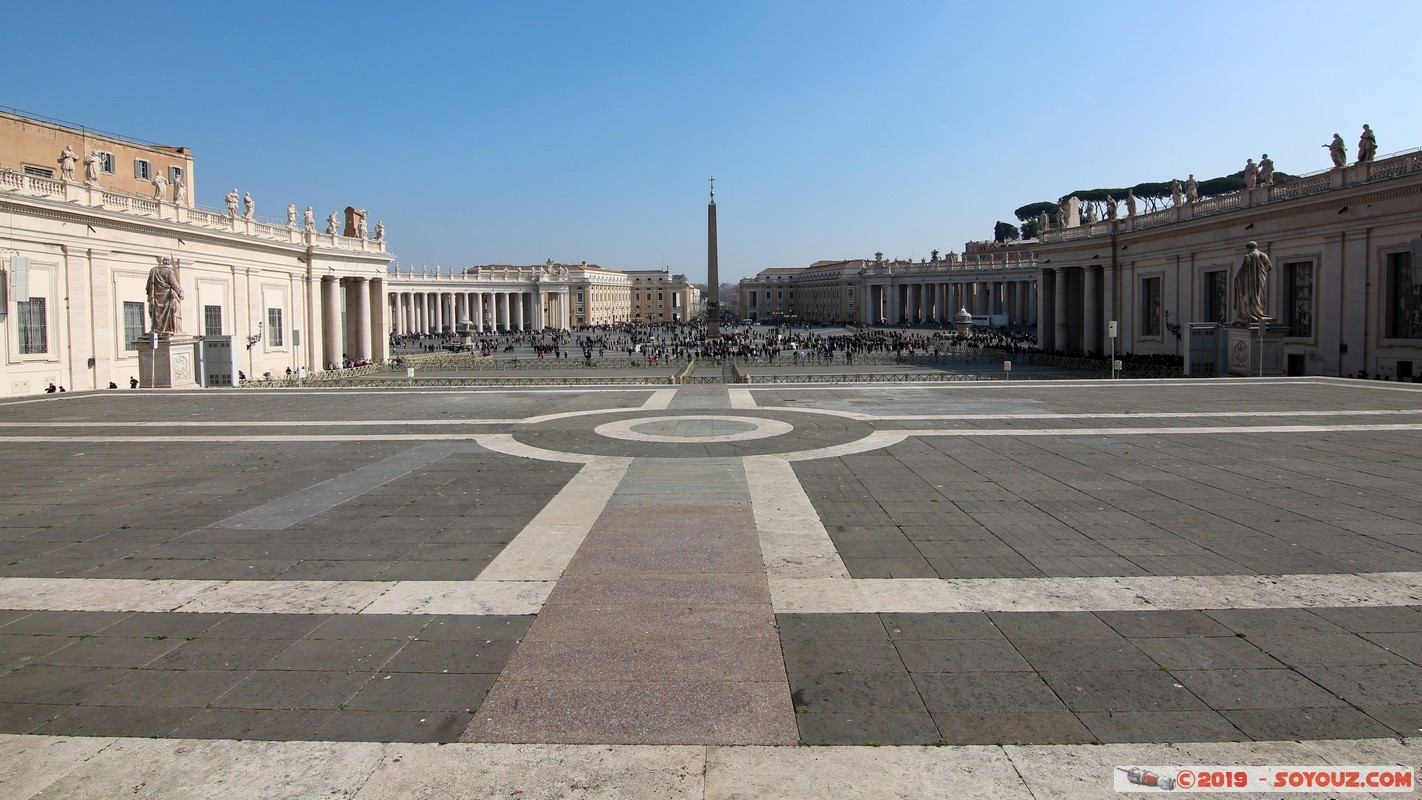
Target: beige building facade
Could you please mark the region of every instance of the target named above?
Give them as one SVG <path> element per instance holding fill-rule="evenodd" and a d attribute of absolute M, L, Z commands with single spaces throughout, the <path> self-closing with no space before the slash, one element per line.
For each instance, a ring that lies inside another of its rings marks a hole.
<path fill-rule="evenodd" d="M 1032 251 L 1014 249 L 947 255 L 931 261 L 886 260 L 878 253 L 875 258 L 817 262 L 804 268 L 770 268 L 740 282 L 738 293 L 742 316 L 762 323 L 788 320 L 831 323 L 952 325 L 955 313 L 964 309 L 994 325 L 1026 327 L 1036 323 L 1038 269 Z"/>
<path fill-rule="evenodd" d="M 290 223 L 222 213 L 138 190 L 138 184 L 101 172 L 94 181 L 77 169 L 72 181 L 61 168 L 53 178 L 23 168 L 51 148 L 50 161 L 95 139 L 81 129 L 65 132 L 50 121 L 35 120 L 26 128 L 23 120 L 8 119 L 6 149 L 0 152 L 0 344 L 0 395 L 15 396 L 44 391 L 51 383 L 71 391 L 127 385 L 140 374 L 140 340 L 147 339 L 151 320 L 146 285 L 160 258 L 176 261 L 181 291 L 178 335 L 230 342 L 230 371 L 254 377 L 299 369 L 318 370 L 350 360 L 380 361 L 388 357 L 383 283 L 389 257 L 383 241 L 321 233 Z M 139 144 L 127 151 L 110 142 L 115 153 L 154 153 Z M 185 160 L 173 157 L 192 177 L 191 154 L 182 149 Z"/>

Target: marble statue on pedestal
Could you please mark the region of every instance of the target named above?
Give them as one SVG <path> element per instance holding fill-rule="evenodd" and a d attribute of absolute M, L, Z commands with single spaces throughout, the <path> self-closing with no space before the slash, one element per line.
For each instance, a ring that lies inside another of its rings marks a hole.
<path fill-rule="evenodd" d="M 1358 154 L 1357 163 L 1361 164 L 1373 161 L 1376 153 L 1377 145 L 1375 136 L 1368 125 L 1364 123 L 1358 146 Z"/>
<path fill-rule="evenodd" d="M 1186 198 L 1188 203 L 1194 203 L 1198 201 L 1198 184 L 1193 174 L 1189 174 L 1185 186 Z"/>
<path fill-rule="evenodd" d="M 385 239 L 385 228 L 382 221 L 377 221 L 374 236 L 375 241 L 383 242 Z"/>
<path fill-rule="evenodd" d="M 174 202 L 179 205 L 186 205 L 188 198 L 188 190 L 183 177 L 179 174 L 175 179 L 173 186 Z"/>
<path fill-rule="evenodd" d="M 328 218 L 327 223 L 326 233 L 330 235 L 336 235 L 338 231 L 338 226 L 339 224 L 337 212 L 333 211 Z"/>
<path fill-rule="evenodd" d="M 1128 189 L 1128 193 L 1126 198 L 1127 212 L 1128 217 L 1134 217 L 1137 213 L 1137 202 L 1132 189 Z"/>
<path fill-rule="evenodd" d="M 1252 158 L 1248 159 L 1243 171 L 1243 177 L 1245 184 L 1245 189 L 1250 190 L 1256 188 L 1258 175 L 1258 168 Z"/>
<path fill-rule="evenodd" d="M 225 202 L 229 217 L 235 219 L 238 211 L 239 195 L 237 189 L 233 188 L 225 197 Z"/>
<path fill-rule="evenodd" d="M 297 217 L 297 207 L 293 204 L 289 204 L 287 211 L 287 224 L 288 228 L 295 228 Z"/>
<path fill-rule="evenodd" d="M 1093 202 L 1089 202 L 1086 207 L 1086 220 L 1088 224 L 1096 224 L 1099 220 L 1099 213 L 1096 204 Z"/>
<path fill-rule="evenodd" d="M 253 200 L 250 193 L 244 193 L 243 198 L 243 202 L 244 210 L 243 215 L 245 220 L 252 220 L 254 217 L 255 208 Z"/>
<path fill-rule="evenodd" d="M 178 264 L 174 259 L 159 257 L 157 265 L 150 270 L 146 286 L 147 297 L 150 311 L 150 331 L 159 334 L 169 334 L 178 333 L 181 327 L 180 306 L 184 296 L 179 281 Z"/>
<path fill-rule="evenodd" d="M 1335 168 L 1340 168 L 1345 166 L 1347 158 L 1346 147 L 1340 135 L 1335 133 L 1332 141 L 1322 146 L 1329 150 L 1332 162 Z"/>
<path fill-rule="evenodd" d="M 1264 186 L 1268 186 L 1273 184 L 1274 163 L 1269 157 L 1267 153 L 1261 156 L 1259 164 L 1259 177 Z"/>
<path fill-rule="evenodd" d="M 151 180 L 153 187 L 155 200 L 163 200 L 167 191 L 167 181 L 162 169 L 154 167 L 153 176 Z"/>
<path fill-rule="evenodd" d="M 1268 256 L 1257 249 L 1257 242 L 1251 241 L 1246 244 L 1247 250 L 1234 282 L 1235 322 L 1248 323 L 1266 318 L 1266 294 L 1267 278 L 1272 268 L 1271 262 Z"/>
<path fill-rule="evenodd" d="M 1183 195 L 1182 183 L 1177 179 L 1173 179 L 1171 186 L 1172 204 L 1177 207 L 1182 205 Z"/>
<path fill-rule="evenodd" d="M 76 165 L 79 159 L 78 154 L 73 150 L 71 146 L 66 145 L 59 157 L 58 162 L 61 168 L 61 176 L 64 181 L 75 181 Z"/>
<path fill-rule="evenodd" d="M 1039 236 L 1048 229 L 1048 218 L 1045 211 L 1040 211 L 1038 217 L 1038 228 Z M 935 257 L 935 263 L 937 260 Z"/>
<path fill-rule="evenodd" d="M 304 231 L 308 233 L 315 233 L 315 226 L 313 208 L 309 206 L 305 209 L 303 223 Z"/>
<path fill-rule="evenodd" d="M 1105 201 L 1108 220 L 1116 220 L 1118 211 L 1117 211 L 1116 201 L 1108 194 Z"/>
<path fill-rule="evenodd" d="M 103 156 L 97 149 L 84 158 L 86 182 L 93 184 L 99 183 L 103 160 Z"/>

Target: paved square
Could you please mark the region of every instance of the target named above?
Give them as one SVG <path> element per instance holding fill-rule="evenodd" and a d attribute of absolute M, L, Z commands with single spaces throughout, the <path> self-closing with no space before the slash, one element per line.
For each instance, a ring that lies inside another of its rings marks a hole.
<path fill-rule="evenodd" d="M 1080 756 L 1157 763 L 1248 763 L 1265 747 L 1291 763 L 1417 763 L 1422 719 L 1422 390 L 1401 384 L 1309 378 L 1256 380 L 450 390 L 419 389 L 81 393 L 0 403 L 0 671 L 0 769 L 19 780 L 34 763 L 51 765 L 49 782 L 31 775 L 16 797 L 66 791 L 63 777 L 135 770 L 101 755 L 142 747 L 176 765 L 168 741 L 212 740 L 218 770 L 273 755 L 327 759 L 365 797 L 399 797 L 392 758 L 443 759 L 424 742 L 488 755 L 491 770 L 572 762 L 610 779 L 643 764 L 646 796 L 673 796 L 795 772 L 802 758 L 872 774 L 918 758 L 922 775 L 976 763 L 1002 796 L 1049 796 L 1021 775 L 1059 762 L 1082 745 L 1137 747 Z M 1108 771 L 1084 776 L 1080 797 L 1109 791 Z M 947 789 L 919 784 L 904 796 L 930 796 Z"/>

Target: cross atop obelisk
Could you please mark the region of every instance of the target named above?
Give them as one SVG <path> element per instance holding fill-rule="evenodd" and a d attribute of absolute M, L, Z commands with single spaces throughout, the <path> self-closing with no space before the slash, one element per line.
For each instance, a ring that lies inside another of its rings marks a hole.
<path fill-rule="evenodd" d="M 718 339 L 720 318 L 716 207 L 714 196 L 714 177 L 711 177 L 711 195 L 708 207 L 708 274 L 707 297 L 707 318 L 708 324 L 707 339 Z"/>

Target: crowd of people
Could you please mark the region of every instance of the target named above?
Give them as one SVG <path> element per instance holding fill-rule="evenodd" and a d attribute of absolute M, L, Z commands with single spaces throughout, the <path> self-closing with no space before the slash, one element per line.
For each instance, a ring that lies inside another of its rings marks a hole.
<path fill-rule="evenodd" d="M 615 326 L 586 326 L 571 330 L 475 333 L 467 344 L 460 333 L 396 335 L 391 338 L 392 350 L 410 352 L 475 352 L 487 357 L 500 353 L 543 359 L 570 359 L 580 356 L 587 363 L 616 354 L 653 363 L 683 362 L 692 358 L 738 360 L 791 358 L 798 362 L 851 362 L 858 355 L 885 353 L 903 357 L 975 350 L 996 350 L 1014 354 L 1038 351 L 1034 334 L 1000 329 L 976 328 L 965 334 L 950 329 L 878 328 L 820 328 L 813 325 L 724 325 L 716 339 L 709 338 L 706 323 L 698 322 L 623 323 Z"/>

